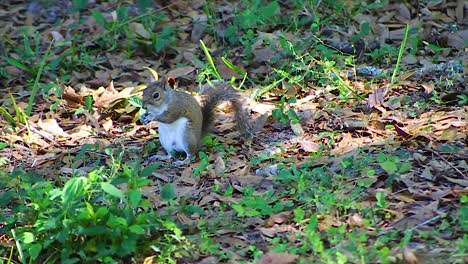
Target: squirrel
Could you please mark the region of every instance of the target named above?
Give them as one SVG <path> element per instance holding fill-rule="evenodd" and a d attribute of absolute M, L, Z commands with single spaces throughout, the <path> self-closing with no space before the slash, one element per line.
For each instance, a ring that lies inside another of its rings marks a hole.
<path fill-rule="evenodd" d="M 214 118 L 214 112 L 219 103 L 226 101 L 231 102 L 235 113 L 235 119 L 238 129 L 244 137 L 250 137 L 252 133 L 247 114 L 240 94 L 230 87 L 229 83 L 217 83 L 215 88 L 208 87 L 207 91 L 202 96 L 201 104 L 190 94 L 185 92 L 175 90 L 175 78 L 170 78 L 166 79 L 164 77 L 157 81 L 152 79 L 148 86 L 143 90 L 143 107 L 147 112 L 140 117 L 141 123 L 146 124 L 154 120 L 159 121 L 159 125 L 158 130 L 160 143 L 166 151 L 167 155 L 155 155 L 150 157 L 150 161 L 173 159 L 172 152 L 186 152 L 186 159 L 182 161 L 175 161 L 176 165 L 185 165 L 190 163 L 192 158 L 201 146 L 204 136 L 208 134 L 213 126 Z"/>

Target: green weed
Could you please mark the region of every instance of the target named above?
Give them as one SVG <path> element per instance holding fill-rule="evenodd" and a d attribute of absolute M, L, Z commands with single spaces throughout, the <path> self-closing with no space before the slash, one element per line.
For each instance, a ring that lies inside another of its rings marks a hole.
<path fill-rule="evenodd" d="M 7 205 L 13 209 L 14 214 L 2 211 L 11 235 L 15 239 L 18 258 L 24 261 L 59 261 L 65 263 L 73 263 L 87 261 L 112 262 L 138 254 L 147 254 L 150 248 L 158 252 L 156 259 L 165 263 L 175 263 L 174 256 L 182 254 L 190 245 L 174 222 L 152 210 L 153 204 L 143 196 L 141 189 L 150 183 L 148 177 L 156 167 L 152 166 L 142 168 L 139 163 L 121 164 L 121 154 L 115 157 L 112 168 L 101 167 L 91 172 L 86 176 L 73 176 L 65 181 L 64 186 L 56 186 L 54 182 L 40 179 L 29 173 L 19 170 L 10 174 L 2 173 L 2 189 L 10 191 L 2 195 L 3 207 Z M 162 191 L 163 198 L 168 198 L 167 192 Z M 126 185 L 125 190 L 120 187 Z"/>

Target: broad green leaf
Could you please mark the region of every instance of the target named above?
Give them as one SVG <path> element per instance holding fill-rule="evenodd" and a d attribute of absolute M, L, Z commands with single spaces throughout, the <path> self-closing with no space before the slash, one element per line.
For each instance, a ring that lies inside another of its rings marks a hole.
<path fill-rule="evenodd" d="M 88 202 L 86 202 L 86 206 L 87 212 L 92 218 L 93 216 L 94 218 L 95 214 L 94 210 L 93 205 Z"/>
<path fill-rule="evenodd" d="M 377 206 L 379 206 L 381 208 L 385 208 L 387 205 L 387 203 L 385 199 L 386 194 L 383 192 L 377 192 L 376 195 L 377 202 Z"/>
<path fill-rule="evenodd" d="M 318 218 L 316 214 L 314 214 L 310 217 L 309 222 L 309 223 L 307 227 L 308 231 L 312 231 L 314 232 L 318 230 Z"/>
<path fill-rule="evenodd" d="M 106 28 L 107 22 L 104 16 L 101 12 L 92 12 L 92 16 L 98 25 L 102 26 L 102 27 Z"/>
<path fill-rule="evenodd" d="M 460 202 L 463 203 L 468 203 L 468 195 L 464 195 L 460 198 Z"/>
<path fill-rule="evenodd" d="M 412 168 L 412 163 L 408 162 L 403 162 L 405 163 L 402 163 L 398 171 L 400 173 L 404 173 L 409 172 Z"/>
<path fill-rule="evenodd" d="M 257 216 L 261 214 L 258 210 L 249 210 L 244 214 L 248 217 L 252 217 Z"/>
<path fill-rule="evenodd" d="M 160 164 L 158 163 L 151 163 L 151 164 L 143 168 L 143 170 L 141 172 L 141 176 L 143 177 L 147 177 L 151 175 L 156 169 L 160 167 Z"/>
<path fill-rule="evenodd" d="M 85 101 L 85 108 L 86 110 L 91 111 L 93 106 L 93 97 L 92 95 L 88 95 L 84 97 Z"/>
<path fill-rule="evenodd" d="M 182 211 L 186 214 L 188 215 L 192 215 L 192 214 L 196 213 L 200 215 L 204 215 L 205 213 L 205 212 L 201 207 L 194 205 L 188 205 L 184 206 Z"/>
<path fill-rule="evenodd" d="M 303 219 L 304 221 L 305 216 L 305 212 L 302 208 L 298 207 L 299 208 L 294 209 L 294 221 L 297 223 L 302 221 Z"/>
<path fill-rule="evenodd" d="M 116 197 L 124 201 L 126 200 L 124 193 L 119 189 L 110 183 L 104 182 L 101 183 L 101 188 L 107 193 L 112 196 Z"/>
<path fill-rule="evenodd" d="M 32 70 L 27 66 L 25 65 L 20 61 L 16 59 L 9 57 L 4 58 L 6 59 L 7 63 L 8 63 L 13 66 L 25 71 L 29 72 Z"/>
<path fill-rule="evenodd" d="M 28 248 L 28 251 L 30 255 L 33 260 L 37 259 L 42 249 L 42 248 L 41 244 L 35 243 Z"/>
<path fill-rule="evenodd" d="M 388 160 L 381 163 L 380 162 L 380 166 L 388 173 L 391 174 L 395 173 L 398 169 L 396 163 Z"/>
<path fill-rule="evenodd" d="M 145 233 L 145 231 L 140 225 L 134 224 L 129 227 L 129 230 L 133 233 L 141 235 Z"/>
<path fill-rule="evenodd" d="M 132 105 L 138 107 L 142 107 L 142 99 L 134 96 L 132 96 L 127 99 L 131 106 Z"/>
<path fill-rule="evenodd" d="M 9 147 L 9 144 L 5 142 L 0 142 L 0 150 L 1 150 L 5 148 Z"/>
<path fill-rule="evenodd" d="M 117 8 L 117 17 L 119 21 L 123 21 L 127 20 L 128 16 L 128 8 L 124 6 L 121 6 Z"/>
<path fill-rule="evenodd" d="M 135 207 L 139 206 L 140 200 L 141 202 L 142 195 L 141 191 L 137 190 L 130 190 L 128 193 L 130 204 L 134 207 Z"/>
<path fill-rule="evenodd" d="M 232 207 L 236 212 L 237 210 L 238 216 L 244 216 L 244 214 L 245 210 L 243 206 L 239 204 L 236 204 L 232 205 Z"/>
<path fill-rule="evenodd" d="M 83 229 L 80 233 L 80 234 L 85 235 L 93 236 L 105 234 L 108 232 L 107 228 L 103 226 L 91 226 Z"/>
<path fill-rule="evenodd" d="M 109 212 L 109 210 L 105 207 L 101 207 L 96 211 L 95 218 L 97 219 L 101 219 L 105 217 Z"/>
<path fill-rule="evenodd" d="M 259 13 L 263 20 L 264 19 L 268 19 L 275 16 L 276 14 L 276 12 L 279 8 L 277 1 L 271 1 L 268 5 L 264 7 L 259 9 Z"/>
<path fill-rule="evenodd" d="M 87 182 L 87 178 L 83 177 L 75 177 L 77 178 L 73 178 L 66 182 L 62 194 L 62 202 L 64 207 L 69 207 L 70 203 L 76 200 L 79 200 L 85 191 Z"/>
<path fill-rule="evenodd" d="M 23 243 L 29 244 L 34 242 L 35 241 L 34 234 L 30 232 L 25 232 L 21 234 L 20 239 L 21 239 Z"/>
<path fill-rule="evenodd" d="M 110 217 L 108 221 L 107 220 L 107 225 L 110 227 L 114 228 L 121 227 L 127 227 L 128 224 L 125 218 L 119 217 Z"/>
<path fill-rule="evenodd" d="M 16 200 L 18 195 L 16 191 L 12 190 L 5 190 L 1 192 L 0 193 L 0 208 L 6 208 L 7 205 L 14 200 Z M 2 235 L 2 231 L 4 230 L 0 230 L 0 236 Z M 2 229 L 5 228 L 4 226 Z M 1 162 L 0 165 L 1 167 Z"/>
<path fill-rule="evenodd" d="M 172 200 L 176 197 L 174 189 L 172 185 L 173 184 L 167 183 L 161 188 L 161 191 L 160 196 L 163 200 L 167 201 Z"/>

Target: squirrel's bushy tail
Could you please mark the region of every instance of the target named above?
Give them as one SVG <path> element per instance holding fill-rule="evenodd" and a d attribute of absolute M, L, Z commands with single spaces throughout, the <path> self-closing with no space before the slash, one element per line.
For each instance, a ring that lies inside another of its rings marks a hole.
<path fill-rule="evenodd" d="M 210 87 L 208 84 L 201 87 L 200 89 L 202 97 L 201 101 L 203 118 L 202 127 L 202 135 L 203 137 L 211 132 L 214 121 L 216 107 L 222 102 L 229 101 L 233 106 L 237 128 L 244 137 L 251 137 L 251 129 L 247 111 L 244 107 L 244 101 L 241 95 L 231 88 L 229 83 L 217 83 L 214 87 Z"/>

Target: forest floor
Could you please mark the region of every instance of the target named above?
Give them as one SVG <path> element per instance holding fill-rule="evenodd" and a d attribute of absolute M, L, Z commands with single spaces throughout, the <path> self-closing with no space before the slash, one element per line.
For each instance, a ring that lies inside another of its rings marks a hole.
<path fill-rule="evenodd" d="M 462 1 L 416 1 L 376 3 L 368 1 L 173 1 L 35 1 L 9 1 L 0 3 L 0 84 L 0 131 L 0 261 L 22 262 L 28 259 L 39 262 L 109 261 L 163 263 L 466 263 L 468 259 L 468 220 L 467 77 L 468 5 Z M 236 133 L 231 111 L 226 106 L 217 113 L 214 133 L 207 139 L 196 160 L 186 166 L 175 166 L 169 162 L 148 162 L 149 155 L 162 151 L 157 136 L 157 121 L 143 126 L 138 120 L 141 113 L 141 93 L 150 78 L 149 66 L 161 76 L 175 77 L 180 88 L 196 93 L 198 85 L 217 79 L 227 80 L 249 97 L 248 106 L 257 135 L 251 140 L 245 140 Z M 148 226 L 157 216 L 160 226 Z"/>

